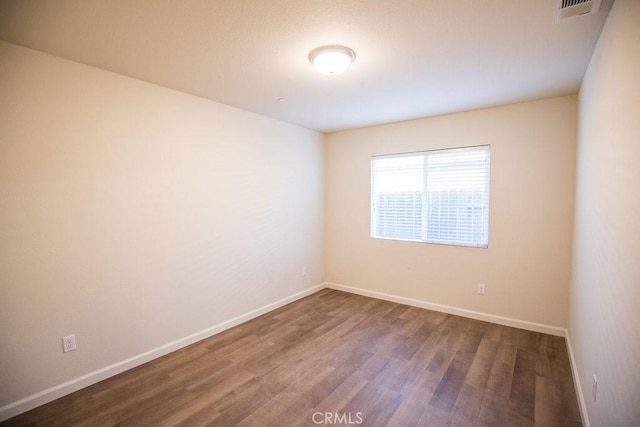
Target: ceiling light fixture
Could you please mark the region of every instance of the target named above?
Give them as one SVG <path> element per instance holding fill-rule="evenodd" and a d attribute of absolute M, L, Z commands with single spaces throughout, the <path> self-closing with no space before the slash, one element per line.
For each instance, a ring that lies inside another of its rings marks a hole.
<path fill-rule="evenodd" d="M 309 59 L 315 66 L 317 70 L 323 74 L 332 76 L 344 72 L 355 59 L 356 56 L 354 51 L 348 47 L 336 45 L 329 45 L 316 48 L 309 53 Z"/>

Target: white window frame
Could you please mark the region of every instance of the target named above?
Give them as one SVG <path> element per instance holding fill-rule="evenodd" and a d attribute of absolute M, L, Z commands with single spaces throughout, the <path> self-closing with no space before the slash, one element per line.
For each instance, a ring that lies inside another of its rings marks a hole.
<path fill-rule="evenodd" d="M 473 146 L 415 152 L 391 154 L 372 156 L 371 161 L 371 185 L 370 192 L 371 202 L 370 237 L 378 239 L 395 240 L 448 245 L 483 248 L 488 248 L 489 234 L 490 156 L 490 145 Z M 427 195 L 429 191 L 428 174 L 428 156 L 433 156 L 445 153 L 468 152 L 471 151 L 483 151 L 486 155 L 486 163 L 484 185 L 482 192 L 480 234 L 480 238 L 474 241 L 454 240 L 428 237 L 428 224 L 429 199 Z M 375 164 L 376 160 L 394 158 L 408 158 L 418 156 L 423 157 L 422 176 L 423 183 L 422 191 L 423 195 L 421 199 L 422 203 L 421 214 L 421 233 L 420 238 L 408 238 L 383 236 L 377 235 L 378 217 L 376 202 L 376 181 Z"/>

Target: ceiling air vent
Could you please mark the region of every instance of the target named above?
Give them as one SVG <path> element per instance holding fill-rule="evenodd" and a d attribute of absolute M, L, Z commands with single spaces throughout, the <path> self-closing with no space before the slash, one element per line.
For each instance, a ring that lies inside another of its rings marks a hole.
<path fill-rule="evenodd" d="M 562 21 L 580 16 L 584 16 L 598 12 L 600 6 L 601 0 L 556 0 L 555 21 L 557 22 Z"/>

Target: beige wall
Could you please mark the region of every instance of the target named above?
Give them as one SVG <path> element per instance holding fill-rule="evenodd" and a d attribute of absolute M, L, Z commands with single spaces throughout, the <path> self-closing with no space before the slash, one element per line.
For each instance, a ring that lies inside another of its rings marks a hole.
<path fill-rule="evenodd" d="M 640 0 L 617 0 L 610 13 L 582 85 L 579 104 L 579 130 L 573 285 L 571 289 L 569 320 L 569 335 L 575 359 L 582 392 L 591 424 L 595 426 L 640 426 L 640 46 Z M 591 392 L 593 373 L 598 379 L 597 401 L 593 400 Z"/>
<path fill-rule="evenodd" d="M 342 285 L 547 325 L 565 327 L 570 273 L 574 188 L 577 99 L 570 96 L 328 134 L 326 141 L 326 196 L 325 209 L 326 251 L 325 256 L 327 281 Z M 489 249 L 482 249 L 373 239 L 369 237 L 370 217 L 370 156 L 375 155 L 472 145 L 491 144 L 491 172 Z M 486 296 L 476 295 L 477 283 L 486 283 Z"/>
<path fill-rule="evenodd" d="M 176 340 L 322 283 L 322 237 L 323 151 L 321 134 L 143 82 L 5 43 L 0 41 L 0 385 L 0 407 L 53 386 Z M 61 336 L 75 332 L 79 350 L 63 355 Z M 308 267 L 308 276 L 301 275 L 303 265 Z"/>

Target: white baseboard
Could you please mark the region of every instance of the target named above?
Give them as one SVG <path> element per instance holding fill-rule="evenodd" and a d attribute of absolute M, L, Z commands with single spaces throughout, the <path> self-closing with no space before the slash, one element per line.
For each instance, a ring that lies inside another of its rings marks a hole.
<path fill-rule="evenodd" d="M 480 312 L 410 298 L 393 295 L 329 282 L 325 282 L 325 287 L 351 293 L 408 305 L 465 317 L 518 328 L 562 337 L 566 337 L 566 329 L 559 327 L 537 323 Z"/>
<path fill-rule="evenodd" d="M 570 337 L 568 330 L 567 329 L 566 340 L 572 374 L 574 381 L 574 385 L 577 397 L 581 416 L 584 427 L 590 427 L 590 423 L 587 410 L 585 397 L 582 389 L 579 374 L 572 347 Z"/>
<path fill-rule="evenodd" d="M 0 422 L 30 410 L 54 400 L 138 366 L 199 341 L 245 322 L 323 289 L 325 284 L 320 284 L 249 312 L 208 328 L 143 353 L 92 372 L 11 403 L 0 408 Z"/>

